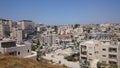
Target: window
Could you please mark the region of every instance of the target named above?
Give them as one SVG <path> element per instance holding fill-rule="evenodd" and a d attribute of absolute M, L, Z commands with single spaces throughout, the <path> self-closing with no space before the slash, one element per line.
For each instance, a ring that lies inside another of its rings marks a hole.
<path fill-rule="evenodd" d="M 106 51 L 106 49 L 104 48 L 101 50 Z"/>
<path fill-rule="evenodd" d="M 80 53 L 83 55 L 87 55 L 87 52 L 85 51 Z"/>
<path fill-rule="evenodd" d="M 13 40 L 12 42 L 3 42 L 1 43 L 1 47 L 6 48 L 12 47 L 16 46 L 16 44 Z"/>
<path fill-rule="evenodd" d="M 29 54 L 29 50 L 28 48 L 28 52 Z"/>
<path fill-rule="evenodd" d="M 14 52 L 9 52 L 9 55 L 13 55 L 14 57 Z"/>
<path fill-rule="evenodd" d="M 20 52 L 18 52 L 18 55 L 20 55 Z"/>
<path fill-rule="evenodd" d="M 117 52 L 117 48 L 109 48 L 109 52 L 112 52 L 116 53 Z"/>
<path fill-rule="evenodd" d="M 92 55 L 92 53 L 89 53 L 89 55 Z"/>
<path fill-rule="evenodd" d="M 109 54 L 109 58 L 112 59 L 117 59 L 117 56 L 115 55 Z"/>
<path fill-rule="evenodd" d="M 81 45 L 81 48 L 86 49 L 87 47 L 83 45 Z"/>
<path fill-rule="evenodd" d="M 106 57 L 106 55 L 101 55 L 104 57 Z"/>
<path fill-rule="evenodd" d="M 96 51 L 95 50 L 95 54 L 98 54 L 100 52 Z"/>
<path fill-rule="evenodd" d="M 103 43 L 106 43 L 104 40 Z"/>
<path fill-rule="evenodd" d="M 117 62 L 111 61 L 109 61 L 109 64 L 117 64 Z"/>

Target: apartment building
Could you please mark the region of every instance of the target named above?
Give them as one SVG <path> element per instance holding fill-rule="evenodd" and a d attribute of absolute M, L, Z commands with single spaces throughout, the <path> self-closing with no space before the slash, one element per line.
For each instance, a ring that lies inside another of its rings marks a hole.
<path fill-rule="evenodd" d="M 11 35 L 10 34 L 10 33 L 9 20 L 4 19 L 0 19 L 0 36 L 3 37 Z"/>
<path fill-rule="evenodd" d="M 36 28 L 37 32 L 39 32 L 44 31 L 46 26 L 43 24 L 36 24 Z"/>
<path fill-rule="evenodd" d="M 112 35 L 108 33 L 95 33 L 95 39 L 100 40 L 112 40 Z"/>
<path fill-rule="evenodd" d="M 80 58 L 81 62 L 87 61 L 90 62 L 90 68 L 96 68 L 97 62 L 101 62 L 102 63 L 107 64 L 109 65 L 104 68 L 109 68 L 111 64 L 114 64 L 118 66 L 118 68 L 120 68 L 120 52 L 119 54 L 120 50 L 120 42 L 116 41 L 106 40 L 87 40 L 89 41 L 85 41 L 81 43 L 80 44 Z"/>
<path fill-rule="evenodd" d="M 26 38 L 27 37 L 29 33 L 31 33 L 35 31 L 35 23 L 33 21 L 29 20 L 22 20 L 18 22 L 17 23 L 23 31 L 23 38 Z"/>
<path fill-rule="evenodd" d="M 50 31 L 47 31 L 43 33 L 42 36 L 42 43 L 45 44 L 51 45 L 56 44 L 56 34 L 54 32 Z"/>
<path fill-rule="evenodd" d="M 16 40 L 18 44 L 21 44 L 23 41 L 23 30 L 15 27 L 13 27 L 11 33 L 11 38 Z"/>
<path fill-rule="evenodd" d="M 18 25 L 20 25 L 22 30 L 24 30 L 28 33 L 30 33 L 34 31 L 35 29 L 35 23 L 33 21 L 29 20 L 22 20 L 18 22 Z"/>

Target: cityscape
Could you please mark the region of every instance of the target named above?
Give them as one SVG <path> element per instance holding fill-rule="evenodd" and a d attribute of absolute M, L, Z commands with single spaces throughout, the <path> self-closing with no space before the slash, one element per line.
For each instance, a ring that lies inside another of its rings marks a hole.
<path fill-rule="evenodd" d="M 57 7 L 60 8 L 60 9 L 56 9 L 55 11 L 60 11 L 62 7 L 57 6 L 63 3 L 64 7 L 69 7 L 66 5 L 74 5 L 73 8 L 75 8 L 76 4 L 80 6 L 79 4 L 81 4 L 80 2 L 84 3 L 84 1 L 80 0 L 82 1 L 76 0 L 77 1 L 70 0 L 70 2 L 66 0 L 66 1 L 62 0 L 54 1 L 56 0 L 47 1 L 49 0 L 44 1 L 40 0 L 39 2 L 43 2 L 42 6 L 45 3 L 51 4 L 49 5 L 47 5 L 47 10 L 52 3 L 55 7 L 48 11 L 44 11 L 45 7 L 45 5 L 42 13 L 42 9 L 41 11 L 41 17 L 42 15 L 43 11 L 44 12 L 48 12 L 48 16 L 47 18 L 46 16 L 47 14 L 43 14 L 43 17 L 45 16 L 45 18 L 39 17 L 42 19 L 42 20 L 38 22 L 36 14 L 36 19 L 32 17 L 32 15 L 32 13 L 30 14 L 29 10 L 33 10 L 32 6 L 30 9 L 29 9 L 25 10 L 26 11 L 21 10 L 20 18 L 15 14 L 16 18 L 14 18 L 14 13 L 12 13 L 12 7 L 11 10 L 12 15 L 8 14 L 11 12 L 5 13 L 4 11 L 5 9 L 1 10 L 0 17 L 0 68 L 120 68 L 120 17 L 119 13 L 120 9 L 118 8 L 120 1 L 104 1 L 96 2 L 94 3 L 106 5 L 107 4 L 112 5 L 111 9 L 117 5 L 117 8 L 113 8 L 118 10 L 119 11 L 114 10 L 118 13 L 116 13 L 114 11 L 113 15 L 112 19 L 108 17 L 112 15 L 105 16 L 109 18 L 104 19 L 100 18 L 102 19 L 96 19 L 101 17 L 99 16 L 94 19 L 93 18 L 89 18 L 94 20 L 88 20 L 90 19 L 86 18 L 87 22 L 83 19 L 79 20 L 75 17 L 80 17 L 78 16 L 74 17 L 73 15 L 74 15 L 73 11 L 67 11 L 69 16 L 69 12 L 72 12 L 71 17 L 66 17 L 67 13 L 63 14 L 62 13 L 63 18 L 57 20 L 61 17 L 56 16 L 55 17 L 56 13 L 52 12 L 53 16 L 49 17 L 49 13 L 53 9 Z M 32 1 L 29 2 L 25 1 L 25 6 L 26 2 L 31 5 Z M 3 5 L 3 3 L 9 3 L 6 1 L 1 1 Z M 14 4 L 19 4 L 16 6 L 19 7 L 21 6 L 17 6 L 21 3 L 23 6 L 22 2 Z M 100 12 L 94 11 L 98 13 L 102 14 L 101 10 Z M 27 14 L 31 15 L 31 18 L 30 16 L 27 17 Z M 79 14 L 74 10 L 76 12 L 75 15 Z M 25 12 L 26 12 L 28 11 L 28 14 L 24 13 Z M 107 14 L 105 10 L 103 13 L 104 13 Z M 96 5 L 95 8 L 96 11 L 99 8 L 96 9 Z M 117 4 L 113 4 L 112 2 L 116 3 Z M 34 2 L 34 3 L 39 4 L 39 3 Z M 23 13 L 23 18 L 21 17 Z M 69 8 L 72 10 L 72 7 Z M 67 20 L 63 19 L 65 17 L 66 19 Z M 91 23 L 91 22 L 95 22 L 96 23 Z M 12 5 L 14 1 L 15 0 L 13 0 Z M 10 4 L 7 5 L 11 5 L 11 2 Z M 93 5 L 92 6 L 94 9 Z M 108 5 L 107 8 L 109 7 Z M 44 22 L 42 21 L 45 20 Z M 109 13 L 109 9 L 108 12 Z M 38 15 L 39 16 L 39 12 Z M 61 12 L 60 15 L 61 16 Z"/>

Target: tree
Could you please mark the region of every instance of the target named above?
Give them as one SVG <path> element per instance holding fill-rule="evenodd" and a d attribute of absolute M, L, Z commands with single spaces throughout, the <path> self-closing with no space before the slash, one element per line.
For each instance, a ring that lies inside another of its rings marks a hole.
<path fill-rule="evenodd" d="M 90 29 L 88 29 L 87 32 L 90 33 Z"/>
<path fill-rule="evenodd" d="M 120 38 L 116 39 L 119 41 L 120 41 Z"/>
<path fill-rule="evenodd" d="M 83 66 L 80 68 L 90 68 L 87 66 Z"/>
<path fill-rule="evenodd" d="M 36 48 L 35 45 L 32 45 L 32 51 L 35 51 Z"/>
<path fill-rule="evenodd" d="M 90 63 L 86 60 L 84 61 L 84 65 L 81 66 L 81 68 L 89 68 Z"/>
<path fill-rule="evenodd" d="M 90 65 L 90 64 L 87 60 L 83 62 L 86 64 L 84 65 Z"/>
<path fill-rule="evenodd" d="M 88 39 L 89 38 L 89 34 L 87 32 L 85 35 L 85 39 Z"/>
<path fill-rule="evenodd" d="M 54 30 L 57 34 L 58 31 L 58 28 L 55 24 L 54 29 Z"/>
<path fill-rule="evenodd" d="M 89 39 L 93 38 L 91 37 L 93 36 L 89 36 Z"/>
<path fill-rule="evenodd" d="M 101 65 L 99 61 L 97 64 L 97 68 L 101 68 Z"/>
<path fill-rule="evenodd" d="M 76 41 L 72 39 L 73 44 L 74 42 Z"/>
<path fill-rule="evenodd" d="M 105 63 L 98 62 L 97 64 L 97 68 L 105 67 L 109 65 Z"/>
<path fill-rule="evenodd" d="M 49 24 L 47 27 L 48 28 L 50 28 Z"/>
<path fill-rule="evenodd" d="M 39 39 L 37 39 L 37 45 L 40 45 Z"/>
<path fill-rule="evenodd" d="M 80 25 L 81 24 L 76 24 L 75 23 L 74 28 L 78 28 Z"/>
<path fill-rule="evenodd" d="M 117 68 L 119 67 L 115 64 L 110 64 L 110 68 Z"/>

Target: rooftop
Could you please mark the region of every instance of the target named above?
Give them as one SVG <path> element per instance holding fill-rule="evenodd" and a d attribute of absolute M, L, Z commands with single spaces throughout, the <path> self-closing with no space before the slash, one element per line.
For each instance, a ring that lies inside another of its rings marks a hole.
<path fill-rule="evenodd" d="M 89 41 L 84 41 L 80 44 L 83 45 L 87 45 L 85 44 L 92 45 L 98 43 L 100 43 L 96 40 L 87 40 Z"/>
<path fill-rule="evenodd" d="M 15 40 L 7 38 L 5 38 L 0 41 L 1 42 L 10 42 L 15 41 Z"/>
<path fill-rule="evenodd" d="M 32 20 L 22 20 L 19 22 L 32 22 Z"/>

